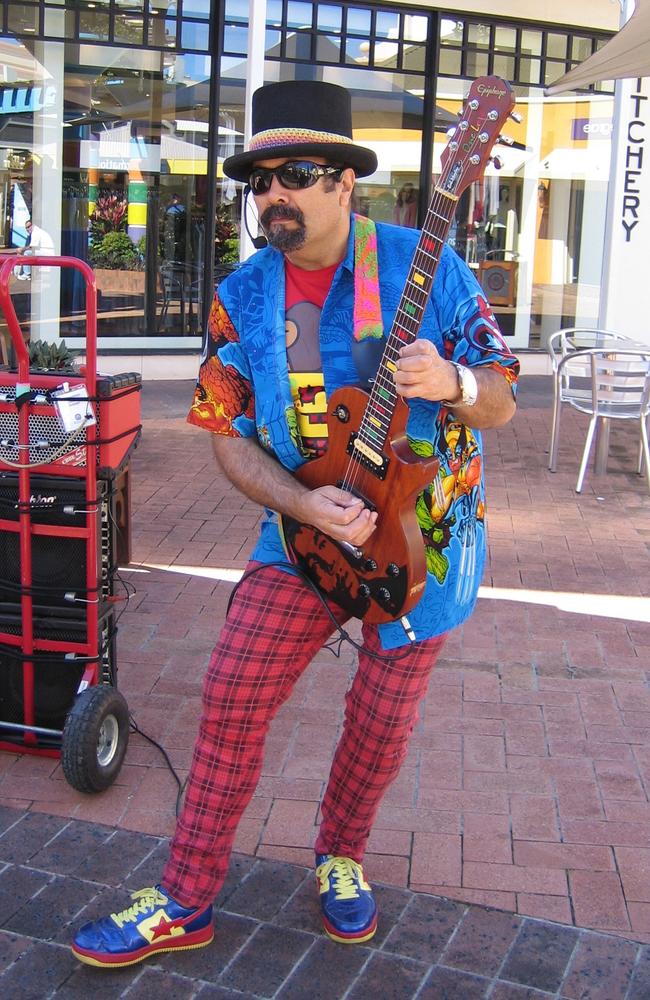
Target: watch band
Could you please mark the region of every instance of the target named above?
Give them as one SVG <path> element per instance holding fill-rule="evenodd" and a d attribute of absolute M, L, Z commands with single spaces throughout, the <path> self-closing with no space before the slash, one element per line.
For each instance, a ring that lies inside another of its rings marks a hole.
<path fill-rule="evenodd" d="M 452 407 L 461 404 L 467 406 L 474 406 L 478 397 L 478 384 L 475 376 L 471 369 L 456 362 L 452 361 L 457 373 L 459 387 L 461 395 L 461 399 L 454 402 L 447 400 L 441 400 L 444 404 Z"/>

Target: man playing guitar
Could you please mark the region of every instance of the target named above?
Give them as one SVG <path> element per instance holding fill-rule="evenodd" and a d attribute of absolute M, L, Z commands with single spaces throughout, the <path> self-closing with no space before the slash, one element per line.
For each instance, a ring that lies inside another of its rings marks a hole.
<path fill-rule="evenodd" d="M 248 149 L 225 160 L 224 173 L 249 185 L 269 244 L 221 282 L 212 308 L 190 421 L 210 431 L 216 461 L 237 489 L 267 509 L 247 573 L 235 593 L 205 678 L 202 717 L 183 808 L 160 885 L 137 893 L 128 909 L 82 927 L 72 948 L 82 962 L 107 967 L 131 964 L 158 952 L 199 947 L 212 941 L 212 902 L 225 877 L 236 828 L 261 774 L 264 741 L 270 722 L 322 644 L 352 613 L 332 597 L 357 588 L 354 600 L 366 599 L 375 584 L 372 566 L 382 557 L 362 555 L 394 513 L 394 493 L 403 477 L 422 462 L 426 479 L 404 506 L 417 521 L 417 555 L 423 565 L 422 582 L 406 583 L 408 615 L 386 611 L 394 595 L 363 616 L 363 644 L 345 706 L 345 719 L 322 804 L 322 821 L 315 846 L 317 882 L 324 930 L 334 940 L 350 944 L 370 940 L 377 926 L 377 907 L 362 868 L 365 847 L 383 795 L 399 771 L 428 681 L 447 632 L 471 615 L 485 558 L 484 493 L 480 428 L 498 427 L 512 418 L 518 363 L 503 341 L 493 315 L 469 269 L 438 235 L 370 221 L 351 212 L 355 179 L 372 174 L 378 165 L 374 152 L 353 142 L 350 95 L 340 87 L 314 80 L 266 85 L 253 96 L 253 135 Z M 300 476 L 332 452 L 335 422 L 345 429 L 345 466 L 357 464 L 378 482 L 371 502 L 357 475 L 309 485 Z M 356 432 L 353 403 L 344 395 L 331 411 L 332 394 L 360 383 L 373 385 L 368 437 Z M 408 447 L 376 444 L 383 417 L 397 401 L 406 408 Z M 324 584 L 321 595 L 290 567 L 303 556 Z M 453 210 L 456 198 L 451 188 L 434 198 L 433 222 Z M 380 360 L 391 324 L 397 346 Z M 417 337 L 409 337 L 407 320 L 419 311 Z M 343 556 L 342 570 L 328 573 L 335 551 Z M 285 550 L 279 520 L 296 543 Z M 401 575 L 397 560 L 388 563 L 387 578 Z M 390 497 L 381 493 L 394 474 Z"/>

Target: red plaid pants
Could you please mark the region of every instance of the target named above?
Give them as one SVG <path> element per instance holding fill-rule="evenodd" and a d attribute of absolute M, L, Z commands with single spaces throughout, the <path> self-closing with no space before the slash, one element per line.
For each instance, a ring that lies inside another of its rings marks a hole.
<path fill-rule="evenodd" d="M 298 577 L 269 566 L 249 577 L 239 586 L 223 629 L 210 660 L 203 687 L 203 710 L 182 809 L 161 884 L 184 906 L 199 906 L 213 900 L 225 879 L 237 826 L 258 782 L 262 767 L 264 742 L 271 721 L 318 650 L 335 629 L 319 599 Z M 444 635 L 411 646 L 407 656 L 386 664 L 365 652 L 359 653 L 357 669 L 346 698 L 344 727 L 335 753 L 322 806 L 322 822 L 314 851 L 348 856 L 360 862 L 382 797 L 400 769 L 428 680 L 444 640 Z M 362 629 L 365 649 L 382 653 L 376 627 L 364 624 Z M 347 619 L 346 613 L 331 603 L 330 608 L 340 624 Z M 400 655 L 407 647 L 394 651 Z"/>

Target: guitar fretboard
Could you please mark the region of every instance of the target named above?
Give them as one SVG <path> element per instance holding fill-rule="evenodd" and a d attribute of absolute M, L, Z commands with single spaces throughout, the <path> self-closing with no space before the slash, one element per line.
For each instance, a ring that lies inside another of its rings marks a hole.
<path fill-rule="evenodd" d="M 400 348 L 416 339 L 424 316 L 424 312 L 432 290 L 433 282 L 442 251 L 456 208 L 457 196 L 436 187 L 410 266 L 407 279 L 378 369 L 358 434 L 359 439 L 371 448 L 381 452 L 385 444 L 397 400 L 397 394 L 393 379 Z"/>

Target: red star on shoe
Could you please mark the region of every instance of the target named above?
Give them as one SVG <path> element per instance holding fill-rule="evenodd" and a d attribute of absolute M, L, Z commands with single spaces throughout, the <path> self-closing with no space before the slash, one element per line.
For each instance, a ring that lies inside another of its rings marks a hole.
<path fill-rule="evenodd" d="M 177 925 L 177 921 L 166 921 L 164 914 L 162 914 L 158 925 L 152 928 L 153 935 L 152 942 L 161 937 L 170 936 L 173 928 Z"/>

